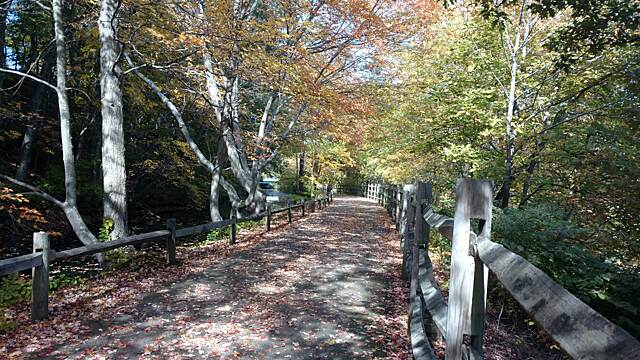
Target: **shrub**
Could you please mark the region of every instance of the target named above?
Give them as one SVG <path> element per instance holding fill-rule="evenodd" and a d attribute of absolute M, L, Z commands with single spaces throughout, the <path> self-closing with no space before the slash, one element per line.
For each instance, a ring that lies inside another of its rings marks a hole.
<path fill-rule="evenodd" d="M 494 209 L 494 215 L 492 229 L 494 239 L 525 258 L 567 289 L 610 319 L 618 323 L 637 336 L 640 335 L 639 317 L 640 301 L 637 295 L 640 291 L 640 276 L 636 269 L 623 269 L 609 262 L 603 257 L 589 251 L 578 242 L 579 238 L 585 234 L 587 230 L 565 219 L 562 211 L 554 206 L 533 206 L 521 209 Z"/>

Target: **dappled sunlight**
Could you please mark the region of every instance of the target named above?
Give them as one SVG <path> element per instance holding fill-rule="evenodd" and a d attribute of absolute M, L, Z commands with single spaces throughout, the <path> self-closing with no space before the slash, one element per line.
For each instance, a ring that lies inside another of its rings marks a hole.
<path fill-rule="evenodd" d="M 292 225 L 274 229 L 261 235 L 253 243 L 242 240 L 233 248 L 219 245 L 187 252 L 183 258 L 184 266 L 163 268 L 160 272 L 163 283 L 152 277 L 130 280 L 136 286 L 121 288 L 122 281 L 108 278 L 97 284 L 92 293 L 84 297 L 73 291 L 55 302 L 58 313 L 52 317 L 57 320 L 76 315 L 72 325 L 80 330 L 74 338 L 52 340 L 47 347 L 32 345 L 33 358 L 45 354 L 81 358 L 126 357 L 165 358 L 169 357 L 282 359 L 291 358 L 333 359 L 338 358 L 406 358 L 408 349 L 405 331 L 406 317 L 406 290 L 399 274 L 401 258 L 395 233 L 382 208 L 362 198 L 338 198 L 330 207 L 309 214 Z M 16 338 L 25 347 L 38 343 L 42 338 Z M 81 308 L 78 312 L 69 312 L 69 303 Z M 104 317 L 103 308 L 117 315 Z M 101 311 L 88 311 L 99 305 Z"/>

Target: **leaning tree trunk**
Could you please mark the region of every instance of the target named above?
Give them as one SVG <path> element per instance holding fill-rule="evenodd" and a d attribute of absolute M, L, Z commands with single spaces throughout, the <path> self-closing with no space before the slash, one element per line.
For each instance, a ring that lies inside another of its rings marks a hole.
<path fill-rule="evenodd" d="M 77 205 L 76 178 L 70 122 L 71 119 L 67 94 L 66 89 L 66 71 L 65 67 L 66 63 L 65 55 L 66 53 L 62 12 L 63 6 L 63 0 L 52 0 L 52 7 L 54 23 L 56 58 L 56 82 L 61 134 L 62 146 L 62 154 L 65 176 L 65 200 L 62 207 L 71 225 L 81 242 L 86 245 L 90 245 L 98 241 L 96 238 L 87 228 L 77 209 Z M 96 257 L 101 265 L 104 265 L 104 254 L 97 254 Z"/>
<path fill-rule="evenodd" d="M 220 172 L 221 171 L 217 170 L 212 173 L 211 179 L 210 190 L 210 216 L 212 222 L 220 221 L 223 219 L 221 214 L 219 210 L 219 198 L 220 176 Z"/>
<path fill-rule="evenodd" d="M 103 219 L 113 221 L 113 229 L 110 235 L 112 240 L 128 235 L 127 212 L 126 178 L 124 133 L 123 126 L 122 94 L 116 66 L 120 50 L 120 46 L 116 38 L 115 30 L 117 26 L 116 14 L 118 6 L 118 0 L 102 0 L 98 24 L 100 37 L 100 73 L 102 128 L 102 166 L 104 195 L 103 202 Z"/>

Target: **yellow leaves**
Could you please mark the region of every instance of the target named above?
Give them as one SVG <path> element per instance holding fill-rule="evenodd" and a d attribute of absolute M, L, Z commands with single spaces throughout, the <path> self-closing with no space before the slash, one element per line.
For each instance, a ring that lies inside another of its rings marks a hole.
<path fill-rule="evenodd" d="M 147 29 L 147 32 L 157 40 L 164 41 L 166 38 L 166 36 L 162 33 L 160 31 L 156 30 L 156 28 L 152 26 Z"/>
<path fill-rule="evenodd" d="M 196 46 L 201 47 L 205 45 L 205 41 L 199 36 L 191 34 L 187 34 L 186 32 L 180 32 L 177 39 L 182 43 L 189 46 Z"/>

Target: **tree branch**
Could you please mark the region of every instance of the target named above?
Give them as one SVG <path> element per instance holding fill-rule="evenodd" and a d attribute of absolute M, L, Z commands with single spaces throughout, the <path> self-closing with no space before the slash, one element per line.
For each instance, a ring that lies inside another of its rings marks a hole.
<path fill-rule="evenodd" d="M 169 109 L 176 120 L 178 122 L 179 128 L 189 146 L 196 156 L 201 164 L 203 165 L 211 172 L 215 171 L 217 167 L 214 163 L 207 159 L 191 136 L 186 124 L 183 119 L 180 112 L 170 99 L 165 95 L 153 81 L 144 75 L 138 70 L 136 68 L 128 53 L 124 53 L 125 57 L 129 65 L 133 70 L 137 77 L 147 84 L 153 91 Z"/>
<path fill-rule="evenodd" d="M 44 80 L 29 74 L 14 70 L 7 69 L 3 68 L 0 68 L 0 72 L 2 72 L 17 75 L 22 77 L 23 78 L 27 78 L 34 81 L 44 85 L 52 89 L 57 93 L 55 94 L 59 94 L 60 90 L 55 86 Z"/>
<path fill-rule="evenodd" d="M 9 176 L 0 173 L 0 179 L 3 179 L 21 187 L 31 190 L 33 195 L 36 195 L 44 199 L 49 201 L 62 208 L 65 208 L 65 203 L 57 199 L 51 195 L 40 189 L 39 188 L 26 183 Z"/>

